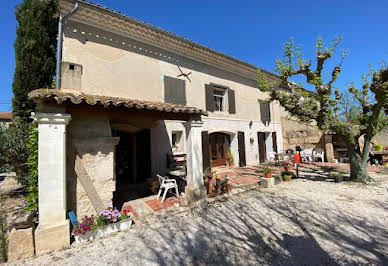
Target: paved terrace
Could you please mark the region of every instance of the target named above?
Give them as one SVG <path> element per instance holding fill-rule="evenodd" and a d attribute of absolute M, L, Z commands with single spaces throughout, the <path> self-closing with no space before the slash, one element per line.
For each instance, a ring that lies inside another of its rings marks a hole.
<path fill-rule="evenodd" d="M 337 183 L 327 179 L 321 170 L 316 171 L 302 172 L 304 178 L 291 180 L 266 189 L 256 188 L 210 202 L 205 209 L 192 209 L 177 214 L 161 216 L 148 223 L 137 223 L 132 229 L 88 243 L 73 244 L 69 249 L 45 255 L 31 260 L 18 262 L 19 265 L 103 265 L 111 264 L 118 265 L 388 265 L 388 214 L 387 210 L 388 194 L 388 175 L 374 174 L 376 184 L 366 185 L 351 182 Z M 225 172 L 235 173 L 237 180 L 258 179 L 261 174 L 244 169 L 221 169 Z"/>
<path fill-rule="evenodd" d="M 238 167 L 231 168 L 229 167 L 217 167 L 214 171 L 217 176 L 227 176 L 232 187 L 231 195 L 247 190 L 257 187 L 264 175 L 263 170 L 264 167 L 270 167 L 273 171 L 273 176 L 278 175 L 284 170 L 282 165 L 269 164 L 269 165 Z M 122 210 L 126 209 L 127 211 L 131 212 L 135 220 L 140 221 L 144 218 L 147 219 L 152 215 L 160 216 L 166 214 L 166 212 L 177 213 L 187 210 L 189 208 L 180 206 L 180 200 L 174 196 L 170 196 L 161 204 L 161 199 L 157 199 L 155 195 L 144 198 L 141 198 L 128 202 L 124 204 Z M 310 172 L 319 173 L 323 175 L 327 174 L 332 171 L 349 172 L 349 164 L 343 163 L 322 163 L 316 162 L 314 163 L 306 163 L 300 164 L 300 170 L 301 174 Z M 367 168 L 368 172 L 378 173 L 382 170 L 380 166 L 368 166 Z M 327 180 L 328 182 L 332 182 L 332 180 Z M 323 180 L 322 176 L 320 179 Z"/>

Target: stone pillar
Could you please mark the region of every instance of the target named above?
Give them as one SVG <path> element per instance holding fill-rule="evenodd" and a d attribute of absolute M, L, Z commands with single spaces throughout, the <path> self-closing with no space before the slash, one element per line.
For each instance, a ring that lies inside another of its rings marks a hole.
<path fill-rule="evenodd" d="M 198 121 L 190 120 L 184 124 L 186 132 L 186 153 L 187 175 L 187 185 L 185 191 L 185 195 L 188 203 L 191 204 L 195 202 L 206 198 L 207 196 L 206 189 L 203 182 L 203 173 L 202 150 L 202 142 L 201 135 L 203 123 L 202 121 Z"/>
<path fill-rule="evenodd" d="M 331 163 L 334 162 L 334 152 L 332 140 L 332 135 L 325 134 L 324 136 L 325 150 L 325 151 L 327 162 Z"/>
<path fill-rule="evenodd" d="M 31 113 L 34 120 L 38 122 L 38 135 L 39 143 L 38 148 L 39 152 L 38 157 L 38 172 L 39 200 L 39 224 L 35 233 L 36 254 L 41 254 L 53 250 L 59 250 L 66 246 L 70 245 L 70 231 L 69 220 L 66 219 L 66 198 L 67 194 L 66 187 L 66 127 L 72 117 L 68 114 L 56 113 Z"/>

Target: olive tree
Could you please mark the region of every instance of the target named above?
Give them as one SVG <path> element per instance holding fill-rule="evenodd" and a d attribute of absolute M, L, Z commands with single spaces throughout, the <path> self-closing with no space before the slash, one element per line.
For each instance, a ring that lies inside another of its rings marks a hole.
<path fill-rule="evenodd" d="M 285 110 L 302 122 L 315 122 L 322 131 L 331 131 L 342 137 L 348 148 L 350 165 L 350 180 L 365 182 L 372 180 L 366 171 L 366 167 L 369 155 L 370 142 L 372 137 L 388 125 L 387 113 L 388 109 L 388 68 L 384 65 L 378 70 L 372 70 L 369 74 L 362 76 L 362 87 L 357 89 L 353 83 L 347 87 L 348 91 L 357 101 L 360 107 L 360 112 L 352 115 L 352 119 L 344 119 L 340 111 L 340 107 L 343 100 L 343 94 L 333 84 L 337 79 L 342 70 L 341 66 L 347 52 L 342 52 L 338 61 L 329 72 L 329 77 L 325 79 L 323 70 L 326 62 L 331 59 L 342 37 L 336 37 L 330 44 L 325 45 L 321 38 L 316 41 L 315 64 L 310 60 L 306 60 L 302 55 L 300 48 L 296 46 L 293 39 L 284 44 L 282 58 L 276 59 L 276 70 L 280 78 L 280 83 L 269 82 L 261 71 L 258 72 L 258 85 L 260 90 L 269 93 L 271 101 L 278 101 Z M 304 89 L 301 84 L 294 83 L 291 79 L 300 75 L 315 91 Z M 364 137 L 364 146 L 360 147 L 359 141 L 360 137 Z"/>

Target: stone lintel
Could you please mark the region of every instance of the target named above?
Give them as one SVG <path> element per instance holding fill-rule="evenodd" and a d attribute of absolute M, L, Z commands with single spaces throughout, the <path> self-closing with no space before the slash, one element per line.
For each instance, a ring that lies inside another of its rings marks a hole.
<path fill-rule="evenodd" d="M 58 113 L 44 113 L 36 112 L 38 113 L 32 112 L 31 115 L 32 118 L 40 124 L 63 124 L 68 125 L 71 119 L 71 115 L 70 114 Z"/>
<path fill-rule="evenodd" d="M 92 138 L 84 139 L 78 138 L 72 139 L 72 141 L 75 145 L 92 144 L 90 143 L 106 144 L 117 145 L 119 142 L 120 141 L 120 137 L 95 137 L 97 138 Z"/>
<path fill-rule="evenodd" d="M 194 120 L 190 120 L 188 121 L 183 123 L 183 124 L 185 128 L 202 127 L 203 125 L 203 121 Z"/>

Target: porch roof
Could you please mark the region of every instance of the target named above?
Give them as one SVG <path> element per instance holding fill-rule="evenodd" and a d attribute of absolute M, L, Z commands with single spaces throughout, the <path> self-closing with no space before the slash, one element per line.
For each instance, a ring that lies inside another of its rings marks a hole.
<path fill-rule="evenodd" d="M 146 101 L 116 97 L 85 94 L 76 90 L 70 89 L 37 89 L 29 93 L 28 97 L 35 102 L 57 104 L 64 104 L 68 103 L 78 105 L 83 103 L 88 105 L 95 106 L 125 108 L 125 109 L 153 111 L 166 113 L 197 114 L 208 116 L 207 112 L 198 108 L 181 105 L 177 104 Z"/>

